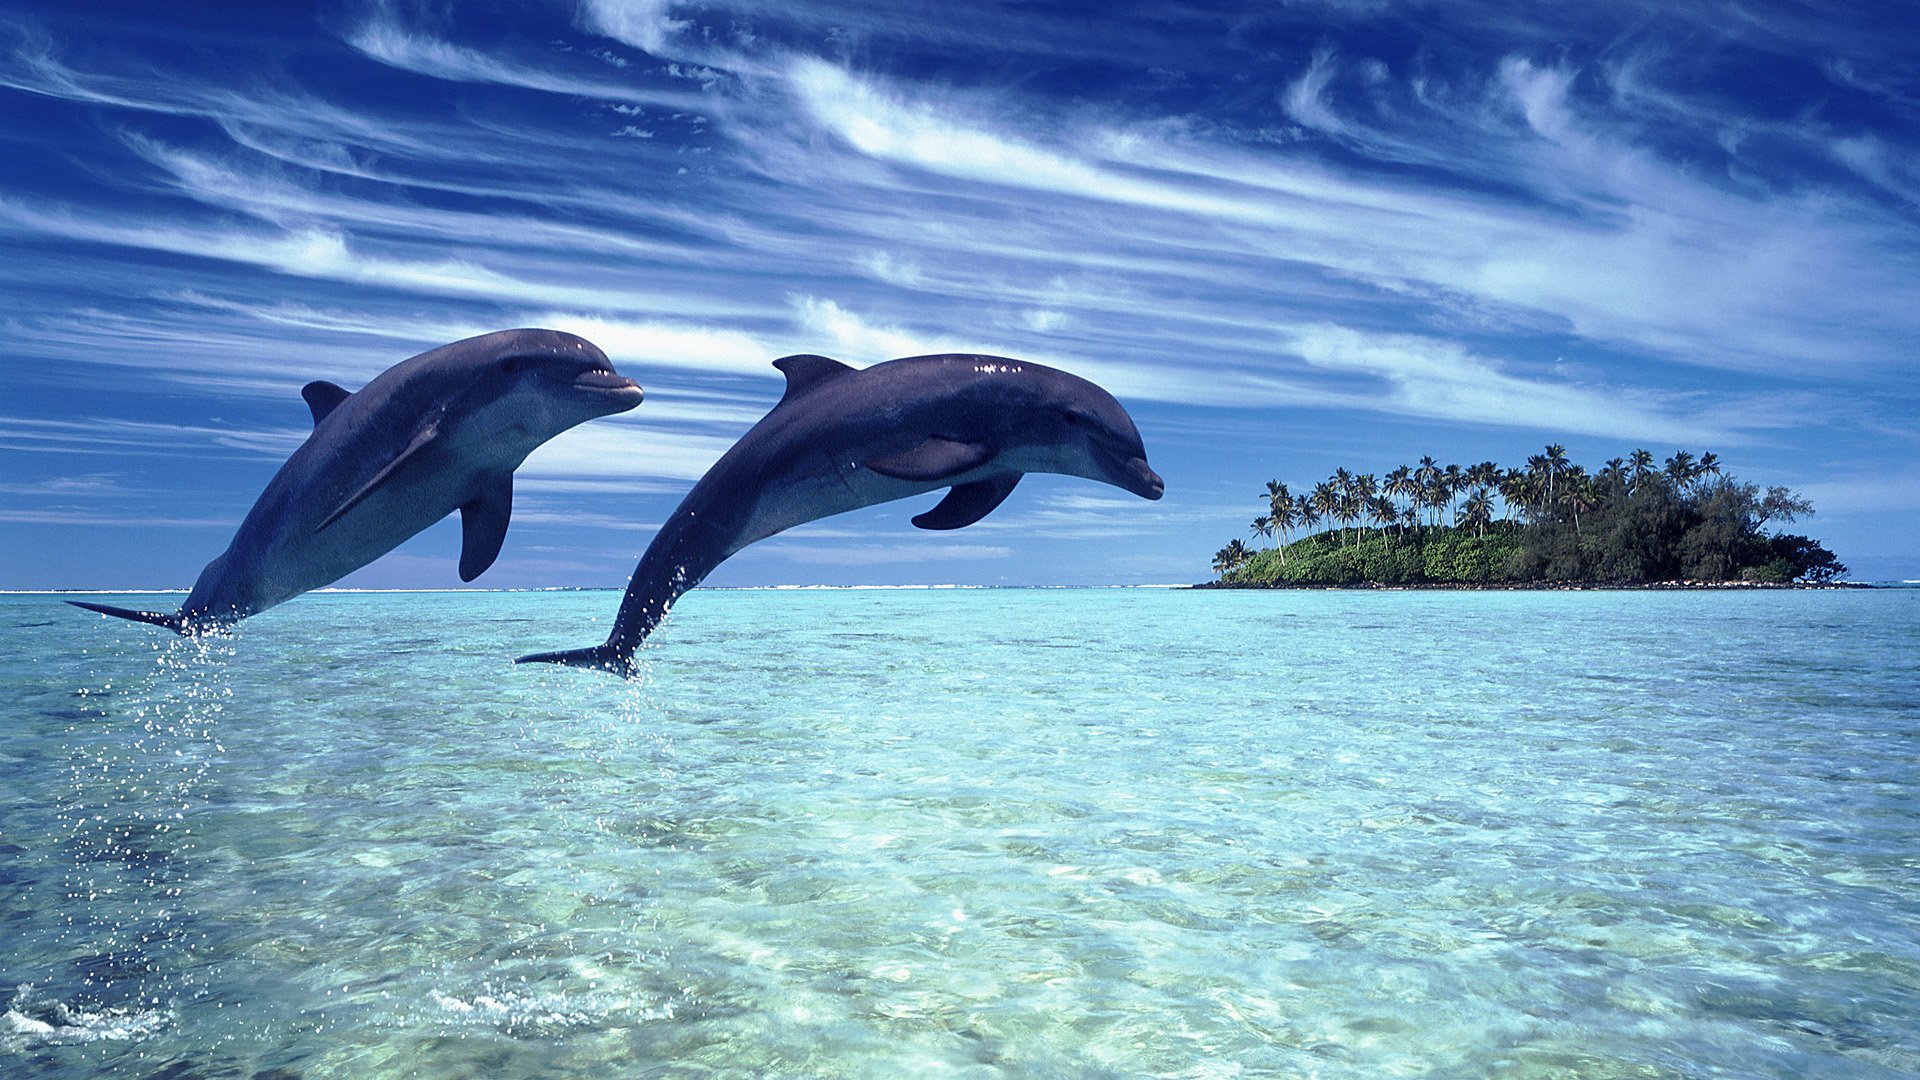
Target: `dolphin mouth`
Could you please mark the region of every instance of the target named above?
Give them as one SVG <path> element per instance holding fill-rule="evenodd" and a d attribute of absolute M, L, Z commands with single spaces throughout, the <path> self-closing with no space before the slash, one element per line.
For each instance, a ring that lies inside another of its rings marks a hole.
<path fill-rule="evenodd" d="M 1127 467 L 1131 476 L 1136 479 L 1137 485 L 1128 489 L 1147 499 L 1157 501 L 1163 497 L 1165 488 L 1164 481 L 1148 464 L 1144 458 L 1136 457 L 1128 460 Z"/>
<path fill-rule="evenodd" d="M 636 381 L 606 369 L 589 369 L 574 376 L 569 385 L 573 389 L 600 396 L 611 397 L 622 401 L 625 408 L 633 408 L 644 400 L 644 391 Z"/>
<path fill-rule="evenodd" d="M 1101 448 L 1100 455 L 1108 471 L 1111 482 L 1125 490 L 1144 498 L 1157 501 L 1164 496 L 1164 481 L 1149 465 L 1144 457 Z"/>

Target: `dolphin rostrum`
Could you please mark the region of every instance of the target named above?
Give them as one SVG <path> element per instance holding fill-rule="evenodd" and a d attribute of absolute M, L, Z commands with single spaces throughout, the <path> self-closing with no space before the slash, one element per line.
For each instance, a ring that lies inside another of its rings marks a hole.
<path fill-rule="evenodd" d="M 174 613 L 143 612 L 69 600 L 82 608 L 192 634 L 217 629 L 338 579 L 374 560 L 458 508 L 464 528 L 459 576 L 469 582 L 494 563 L 510 521 L 513 470 L 541 443 L 588 419 L 633 409 L 644 397 L 638 384 L 617 374 L 600 348 L 569 333 L 521 328 L 482 335 L 432 349 L 385 370 L 355 394 L 325 380 L 309 383 L 301 391 L 315 421 L 311 434 L 278 471 L 242 522 L 225 552 L 206 565 L 185 603 Z"/>
<path fill-rule="evenodd" d="M 820 355 L 795 355 L 773 361 L 788 379 L 782 400 L 709 469 L 662 527 L 636 567 L 608 640 L 601 646 L 523 656 L 517 662 L 547 662 L 606 670 L 631 678 L 634 652 L 679 596 L 702 581 L 719 563 L 754 542 L 815 519 L 950 487 L 944 500 L 911 520 L 920 529 L 953 530 L 974 523 L 999 506 L 1026 472 L 1057 472 L 1106 482 L 1151 500 L 1163 496 L 1163 481 L 1148 465 L 1140 436 L 1129 414 L 1106 390 L 1082 378 L 1038 364 L 993 356 L 950 354 L 898 359 L 858 370 Z"/>

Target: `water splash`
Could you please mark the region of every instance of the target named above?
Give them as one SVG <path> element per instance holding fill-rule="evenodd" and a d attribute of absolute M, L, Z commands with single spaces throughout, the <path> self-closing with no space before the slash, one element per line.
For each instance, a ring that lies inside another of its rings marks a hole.
<path fill-rule="evenodd" d="M 65 729 L 69 792 L 57 815 L 65 855 L 55 942 L 69 963 L 48 981 L 59 987 L 68 1015 L 90 1017 L 111 1026 L 127 1016 L 155 1016 L 196 991 L 206 974 L 195 970 L 194 952 L 209 934 L 191 901 L 195 814 L 205 805 L 207 778 L 222 752 L 218 723 L 233 693 L 227 672 L 234 640 L 225 634 L 155 640 L 152 666 L 125 684 L 111 676 L 75 693 L 91 707 Z M 138 1035 L 151 1032 L 152 1024 L 140 1023 L 125 1029 Z M 57 1031 L 71 1026 L 40 1019 Z"/>
<path fill-rule="evenodd" d="M 148 1037 L 168 1027 L 174 1020 L 173 1010 L 114 1007 L 88 1010 L 57 1000 L 44 1000 L 36 996 L 30 983 L 17 987 L 13 999 L 0 1018 L 0 1051 L 19 1053 L 50 1045 L 84 1044 L 112 1040 L 136 1040 Z"/>

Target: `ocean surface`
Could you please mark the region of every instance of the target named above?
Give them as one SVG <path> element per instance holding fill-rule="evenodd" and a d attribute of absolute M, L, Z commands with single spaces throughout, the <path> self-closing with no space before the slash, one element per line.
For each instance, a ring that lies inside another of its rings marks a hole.
<path fill-rule="evenodd" d="M 306 1077 L 1891 1077 L 1920 1075 L 1920 591 L 1672 592 L 706 591 L 690 593 L 645 651 L 643 680 L 509 664 L 514 655 L 601 640 L 616 593 L 309 595 L 244 624 L 233 638 L 187 641 L 30 595 L 0 600 L 0 1077 Z M 106 598 L 111 603 L 171 607 L 179 596 Z"/>

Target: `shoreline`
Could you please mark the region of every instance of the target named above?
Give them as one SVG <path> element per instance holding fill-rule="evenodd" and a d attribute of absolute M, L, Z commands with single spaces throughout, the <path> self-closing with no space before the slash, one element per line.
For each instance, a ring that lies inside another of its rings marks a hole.
<path fill-rule="evenodd" d="M 1273 583 L 1234 583 L 1215 581 L 1186 586 L 1191 590 L 1304 591 L 1768 591 L 1876 589 L 1881 586 L 1856 582 L 1818 582 L 1781 583 L 1738 581 L 1710 582 L 1675 581 L 1623 583 L 1548 581 L 1493 583 L 1441 582 L 1392 584 L 1375 582 L 1343 584 Z"/>

